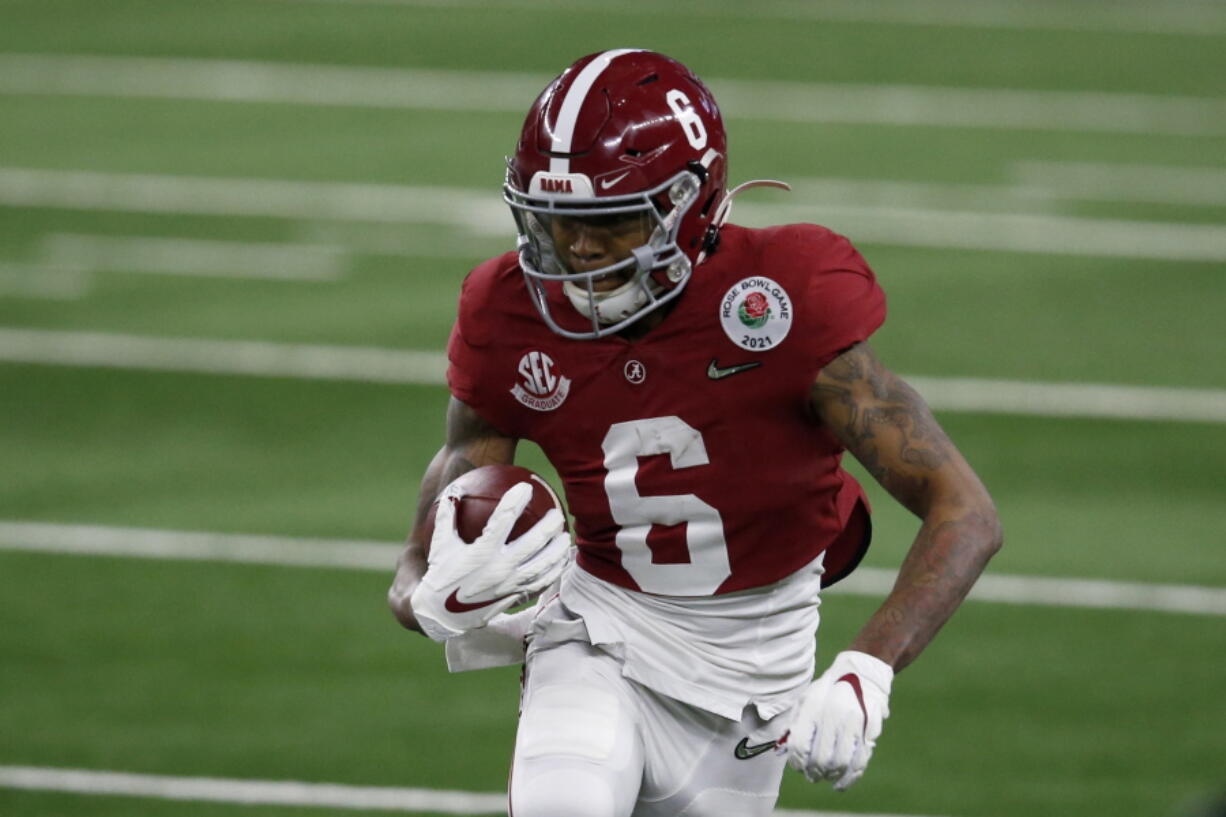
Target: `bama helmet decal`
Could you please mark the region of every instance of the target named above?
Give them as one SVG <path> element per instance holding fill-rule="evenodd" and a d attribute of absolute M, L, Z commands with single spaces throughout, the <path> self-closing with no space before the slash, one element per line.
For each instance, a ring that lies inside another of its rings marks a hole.
<path fill-rule="evenodd" d="M 741 280 L 731 287 L 720 302 L 719 315 L 721 325 L 730 340 L 740 348 L 753 351 L 769 350 L 780 344 L 788 334 L 793 320 L 792 302 L 787 292 L 773 280 L 762 276 L 753 276 Z"/>
<path fill-rule="evenodd" d="M 568 396 L 572 380 L 560 374 L 554 361 L 547 353 L 537 350 L 532 350 L 523 355 L 520 360 L 517 369 L 519 380 L 510 390 L 515 399 L 529 408 L 539 411 L 552 411 L 561 406 Z"/>

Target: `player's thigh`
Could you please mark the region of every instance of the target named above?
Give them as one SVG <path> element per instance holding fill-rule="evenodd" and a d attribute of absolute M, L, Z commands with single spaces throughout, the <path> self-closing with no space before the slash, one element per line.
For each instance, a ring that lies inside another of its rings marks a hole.
<path fill-rule="evenodd" d="M 637 731 L 637 712 L 615 661 L 592 646 L 575 641 L 534 654 L 529 661 L 510 784 L 511 813 L 518 817 L 627 817 L 632 813 L 642 779 L 643 754 Z"/>
<path fill-rule="evenodd" d="M 653 710 L 644 717 L 645 765 L 644 787 L 634 817 L 755 817 L 772 813 L 787 757 L 775 751 L 775 743 L 786 730 L 786 715 L 763 722 L 750 707 L 738 723 L 656 695 Z"/>

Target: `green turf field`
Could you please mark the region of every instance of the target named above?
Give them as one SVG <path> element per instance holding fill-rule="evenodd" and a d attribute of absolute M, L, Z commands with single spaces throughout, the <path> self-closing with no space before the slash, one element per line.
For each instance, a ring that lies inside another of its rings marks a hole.
<path fill-rule="evenodd" d="M 892 311 L 874 343 L 884 361 L 908 376 L 1212 390 L 1208 399 L 1226 402 L 1226 8 L 1210 3 L 826 2 L 553 3 L 546 0 L 176 0 L 0 0 L 0 463 L 0 815 L 310 816 L 324 809 L 26 790 L 3 784 L 5 769 L 24 767 L 493 793 L 502 790 L 515 724 L 516 670 L 447 675 L 438 647 L 398 629 L 382 601 L 391 571 L 89 556 L 19 550 L 6 523 L 329 538 L 394 543 L 406 533 L 421 472 L 441 441 L 445 390 L 437 385 L 152 370 L 129 363 L 71 366 L 4 348 L 24 329 L 48 348 L 128 336 L 442 352 L 465 270 L 514 240 L 499 194 L 501 169 L 535 89 L 580 54 L 625 44 L 655 48 L 687 61 L 725 100 L 733 181 L 764 177 L 795 181 L 794 193 L 749 192 L 733 219 L 817 218 L 855 239 L 883 281 Z M 1219 614 L 971 601 L 897 685 L 884 735 L 866 778 L 842 796 L 789 773 L 779 806 L 810 811 L 973 817 L 1185 815 L 1187 802 L 1226 789 L 1226 618 Z M 941 411 L 939 417 L 995 494 L 1007 543 L 990 570 L 1000 575 L 1226 588 L 1226 422 Z M 844 594 L 824 601 L 819 664 L 842 647 L 875 605 L 872 597 Z M 916 525 L 875 490 L 877 540 L 867 566 L 893 568 Z M 525 445 L 524 464 L 547 470 L 538 452 Z M 865 111 L 856 101 L 888 98 L 895 103 Z"/>

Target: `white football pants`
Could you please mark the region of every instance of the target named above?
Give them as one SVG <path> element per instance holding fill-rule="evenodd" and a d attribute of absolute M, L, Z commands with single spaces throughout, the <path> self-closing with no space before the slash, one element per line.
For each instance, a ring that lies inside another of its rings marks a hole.
<path fill-rule="evenodd" d="M 524 697 L 513 762 L 509 795 L 511 817 L 754 817 L 771 814 L 787 756 L 774 754 L 772 743 L 786 731 L 786 715 L 763 722 L 749 706 L 739 723 L 662 696 L 622 676 L 618 660 L 584 642 L 570 642 L 532 653 L 527 664 Z"/>

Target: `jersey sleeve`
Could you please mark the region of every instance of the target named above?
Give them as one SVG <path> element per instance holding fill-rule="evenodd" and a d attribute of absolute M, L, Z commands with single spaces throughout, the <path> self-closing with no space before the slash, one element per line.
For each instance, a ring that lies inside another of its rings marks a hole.
<path fill-rule="evenodd" d="M 886 316 L 886 299 L 875 275 L 865 260 L 846 237 L 826 231 L 824 259 L 810 281 L 809 298 L 820 308 L 823 319 L 818 325 L 815 342 L 820 355 L 829 357 L 823 364 L 851 346 L 866 340 L 883 324 Z"/>
<path fill-rule="evenodd" d="M 494 258 L 472 270 L 464 280 L 459 298 L 457 314 L 447 345 L 448 366 L 446 376 L 448 387 L 455 398 L 463 402 L 505 436 L 516 437 L 513 421 L 505 409 L 505 401 L 491 390 L 490 384 L 497 380 L 493 375 L 497 364 L 497 350 L 494 342 L 495 329 L 489 322 L 499 311 L 489 307 L 494 296 L 494 285 L 500 274 L 501 258 Z"/>
<path fill-rule="evenodd" d="M 848 239 L 823 227 L 812 225 L 791 225 L 781 228 L 775 244 L 776 265 L 786 267 L 800 294 L 798 313 L 803 312 L 806 338 L 805 344 L 815 369 L 819 369 L 848 348 L 869 338 L 884 322 L 886 315 L 886 298 L 871 268 Z"/>

